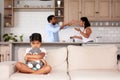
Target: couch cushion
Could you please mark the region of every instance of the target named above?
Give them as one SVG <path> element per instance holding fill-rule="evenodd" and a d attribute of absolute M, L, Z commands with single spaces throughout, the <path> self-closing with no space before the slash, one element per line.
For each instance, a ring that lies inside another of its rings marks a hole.
<path fill-rule="evenodd" d="M 51 71 L 63 71 L 67 72 L 67 60 L 66 62 L 67 54 L 67 48 L 64 47 L 62 48 L 55 49 L 47 50 L 46 62 L 47 60 L 48 64 L 50 64 L 52 66 L 53 70 Z"/>
<path fill-rule="evenodd" d="M 72 46 L 68 46 L 68 59 L 69 67 L 69 71 L 73 70 L 86 69 L 116 69 L 117 58 L 117 54 L 116 53 L 117 49 L 115 45 L 107 45 L 91 46 L 74 46 L 70 45 Z"/>
<path fill-rule="evenodd" d="M 60 72 L 51 72 L 51 73 L 43 75 L 33 74 L 29 74 L 17 73 L 13 74 L 10 78 L 10 80 L 69 80 L 69 78 L 67 74 L 68 73 Z"/>
<path fill-rule="evenodd" d="M 72 71 L 70 72 L 71 80 L 120 80 L 120 72 L 112 70 L 80 70 L 78 71 Z"/>
<path fill-rule="evenodd" d="M 52 66 L 52 71 L 62 71 L 67 72 L 67 64 L 66 60 L 67 56 L 67 48 L 64 47 L 62 48 L 53 49 L 49 50 L 45 50 L 47 51 L 47 55 L 45 59 L 46 59 L 47 63 Z M 18 51 L 18 61 L 23 62 L 24 62 L 24 57 L 26 48 L 20 48 Z"/>
<path fill-rule="evenodd" d="M 28 48 L 20 48 L 18 51 L 18 61 L 20 62 L 24 62 L 25 64 L 24 56 L 25 58 L 26 49 Z"/>

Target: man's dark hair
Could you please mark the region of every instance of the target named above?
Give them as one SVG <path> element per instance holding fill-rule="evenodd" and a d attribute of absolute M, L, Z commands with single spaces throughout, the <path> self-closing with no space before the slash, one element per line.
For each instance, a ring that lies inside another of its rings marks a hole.
<path fill-rule="evenodd" d="M 86 23 L 85 24 L 84 28 L 90 27 L 91 26 L 89 21 L 87 17 L 81 17 L 81 20 Z"/>
<path fill-rule="evenodd" d="M 42 41 L 42 39 L 41 34 L 37 33 L 33 33 L 29 38 L 30 38 L 30 42 L 35 41 L 43 42 Z"/>
<path fill-rule="evenodd" d="M 53 17 L 56 17 L 54 15 L 50 15 L 50 17 L 49 15 L 47 19 L 49 23 L 51 19 L 52 20 Z"/>

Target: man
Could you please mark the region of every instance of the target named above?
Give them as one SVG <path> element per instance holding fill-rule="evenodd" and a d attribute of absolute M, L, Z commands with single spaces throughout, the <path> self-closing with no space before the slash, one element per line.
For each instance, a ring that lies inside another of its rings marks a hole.
<path fill-rule="evenodd" d="M 50 15 L 49 17 L 48 15 L 47 21 L 48 19 L 48 23 L 46 27 L 47 35 L 48 35 L 47 38 L 48 42 L 59 42 L 59 31 L 65 27 L 66 26 L 71 24 L 69 23 L 65 24 L 61 26 L 58 25 L 54 15 Z"/>

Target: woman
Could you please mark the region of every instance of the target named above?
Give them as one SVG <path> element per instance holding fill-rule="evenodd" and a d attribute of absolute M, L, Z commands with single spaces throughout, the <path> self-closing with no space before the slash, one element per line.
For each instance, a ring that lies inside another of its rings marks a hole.
<path fill-rule="evenodd" d="M 82 17 L 79 23 L 80 26 L 84 27 L 84 28 L 83 32 L 80 28 L 73 28 L 80 33 L 80 36 L 71 36 L 70 38 L 76 39 L 74 38 L 80 39 L 84 42 L 93 42 L 93 40 L 89 39 L 90 35 L 91 35 L 92 31 L 90 27 L 91 26 L 89 21 L 88 21 L 87 17 Z M 73 21 L 73 23 L 77 22 L 79 21 Z"/>

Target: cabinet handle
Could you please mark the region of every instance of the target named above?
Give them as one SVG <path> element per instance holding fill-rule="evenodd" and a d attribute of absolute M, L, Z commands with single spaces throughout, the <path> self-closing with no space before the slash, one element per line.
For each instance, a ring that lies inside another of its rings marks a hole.
<path fill-rule="evenodd" d="M 82 12 L 78 12 L 81 14 L 82 14 Z"/>
<path fill-rule="evenodd" d="M 101 12 L 96 12 L 96 14 L 99 14 Z"/>

